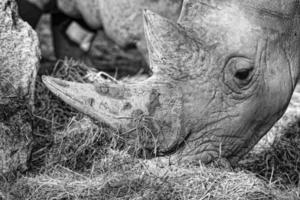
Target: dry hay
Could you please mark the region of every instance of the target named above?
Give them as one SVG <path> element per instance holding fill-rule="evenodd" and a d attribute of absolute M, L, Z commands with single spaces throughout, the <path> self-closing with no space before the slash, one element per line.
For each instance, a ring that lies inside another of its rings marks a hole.
<path fill-rule="evenodd" d="M 34 118 L 33 126 L 35 131 L 34 132 L 34 141 L 35 141 L 33 153 L 32 154 L 31 167 L 35 168 L 39 168 L 40 165 L 44 165 L 45 156 L 49 149 L 53 144 L 55 133 L 64 129 L 65 127 L 73 117 L 80 115 L 77 111 L 66 104 L 50 92 L 41 81 L 41 77 L 39 76 L 36 82 L 35 99 L 34 110 L 33 114 Z M 72 60 L 59 60 L 53 70 L 49 75 L 67 80 L 80 82 L 84 82 L 83 78 L 87 72 L 88 68 L 83 64 L 79 62 Z"/>
<path fill-rule="evenodd" d="M 247 155 L 241 163 L 241 167 L 257 174 L 262 178 L 270 182 L 274 182 L 282 187 L 285 187 L 290 185 L 295 186 L 299 186 L 300 172 L 300 122 L 299 120 L 294 123 L 289 125 L 285 131 L 285 133 L 279 137 L 276 137 L 272 145 L 263 151 L 259 153 L 251 153 Z"/>
<path fill-rule="evenodd" d="M 135 159 L 123 152 L 118 152 L 110 151 L 105 158 L 95 161 L 89 172 L 79 173 L 58 165 L 37 176 L 21 178 L 11 193 L 15 199 L 24 199 L 37 200 L 50 199 L 65 200 L 122 199 L 162 199 L 166 200 L 205 199 L 278 199 L 298 199 L 297 191 L 285 191 L 275 190 L 272 186 L 257 178 L 252 174 L 248 174 L 244 172 L 235 172 L 225 171 L 221 169 L 207 168 L 201 165 L 197 167 L 187 164 L 180 166 L 166 166 L 163 168 L 154 161 L 143 161 Z"/>
<path fill-rule="evenodd" d="M 74 117 L 71 121 L 67 126 L 66 130 L 57 132 L 54 136 L 53 144 L 49 150 L 46 154 L 46 160 L 45 166 L 50 168 L 58 164 L 69 167 L 70 169 L 80 171 L 84 170 L 92 166 L 94 157 L 100 158 L 106 154 L 107 148 L 111 147 L 113 134 L 112 130 L 95 125 L 89 118 L 85 117 L 78 120 Z"/>

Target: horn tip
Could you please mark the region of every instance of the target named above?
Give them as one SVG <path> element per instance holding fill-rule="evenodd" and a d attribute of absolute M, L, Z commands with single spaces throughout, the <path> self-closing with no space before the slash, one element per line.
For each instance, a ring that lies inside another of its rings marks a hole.
<path fill-rule="evenodd" d="M 158 14 L 150 10 L 146 9 L 143 10 L 143 15 L 144 21 L 146 25 L 152 24 L 152 22 L 159 21 L 161 21 L 163 17 L 162 17 Z"/>
<path fill-rule="evenodd" d="M 143 9 L 143 12 L 144 16 L 148 16 L 156 13 L 154 13 L 154 12 L 148 9 Z"/>
<path fill-rule="evenodd" d="M 44 82 L 44 83 L 49 81 L 50 77 L 45 75 L 41 75 L 43 76 L 41 77 L 43 82 Z"/>

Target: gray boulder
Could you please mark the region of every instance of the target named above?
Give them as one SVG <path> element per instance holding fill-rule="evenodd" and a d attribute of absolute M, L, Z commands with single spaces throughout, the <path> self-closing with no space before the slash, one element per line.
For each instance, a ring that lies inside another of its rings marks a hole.
<path fill-rule="evenodd" d="M 39 64 L 40 51 L 37 35 L 28 24 L 24 22 L 19 18 L 15 1 L 11 0 L 2 0 L 0 3 L 0 85 L 0 174 L 4 174 L 13 170 L 26 168 L 26 163 L 30 155 L 32 139 L 32 129 L 31 125 L 27 119 L 29 118 L 33 103 L 34 89 L 35 81 Z"/>

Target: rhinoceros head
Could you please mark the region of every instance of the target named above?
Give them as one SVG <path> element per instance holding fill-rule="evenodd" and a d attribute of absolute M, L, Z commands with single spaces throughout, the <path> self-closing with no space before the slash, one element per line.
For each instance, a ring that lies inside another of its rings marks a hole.
<path fill-rule="evenodd" d="M 224 157 L 234 162 L 252 148 L 282 115 L 288 104 L 297 80 L 299 72 L 299 14 L 299 2 L 295 0 L 260 0 L 256 1 L 248 0 L 186 0 L 183 4 L 181 15 L 177 24 L 150 11 L 144 11 L 144 25 L 153 76 L 144 81 L 132 83 L 114 82 L 100 79 L 96 84 L 83 84 L 64 81 L 44 76 L 44 82 L 51 90 L 65 101 L 83 112 L 114 127 L 132 131 L 136 126 L 136 119 L 143 115 L 144 126 L 154 134 L 157 141 L 157 151 L 160 156 L 177 152 L 175 158 L 184 159 L 198 159 L 207 163 L 219 157 Z"/>

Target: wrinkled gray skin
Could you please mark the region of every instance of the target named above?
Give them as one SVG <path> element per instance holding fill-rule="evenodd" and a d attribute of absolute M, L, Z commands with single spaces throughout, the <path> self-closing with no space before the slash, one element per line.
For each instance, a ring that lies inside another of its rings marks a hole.
<path fill-rule="evenodd" d="M 157 155 L 169 155 L 176 160 L 195 159 L 208 163 L 220 157 L 228 159 L 231 163 L 235 163 L 242 156 L 249 151 L 283 114 L 289 102 L 299 74 L 299 4 L 297 0 L 213 0 L 185 0 L 177 24 L 150 11 L 144 11 L 144 25 L 153 76 L 144 81 L 135 83 L 113 82 L 100 79 L 96 84 L 83 84 L 64 81 L 49 77 L 43 79 L 48 88 L 70 105 L 94 118 L 107 123 L 113 127 L 128 130 L 134 128 L 133 122 L 139 113 L 149 120 L 147 126 L 157 137 Z"/>

